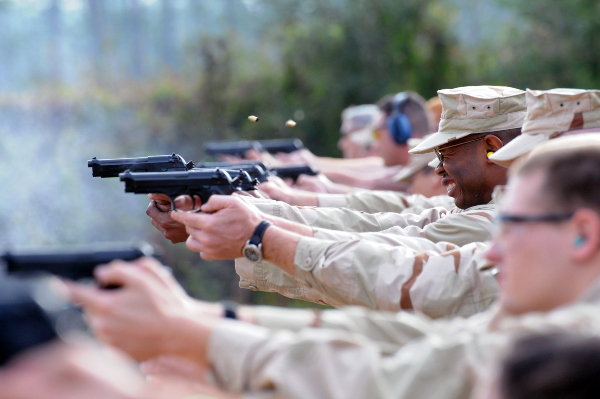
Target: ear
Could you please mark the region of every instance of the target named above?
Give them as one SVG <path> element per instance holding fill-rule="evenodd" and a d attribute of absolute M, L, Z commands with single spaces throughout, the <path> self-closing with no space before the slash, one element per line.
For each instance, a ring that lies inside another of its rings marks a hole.
<path fill-rule="evenodd" d="M 574 260 L 581 263 L 589 260 L 597 254 L 600 248 L 600 216 L 594 211 L 586 208 L 577 210 L 572 219 L 573 232 L 570 239 L 573 244 L 573 254 Z"/>
<path fill-rule="evenodd" d="M 484 140 L 485 149 L 486 155 L 489 159 L 490 154 L 495 152 L 499 150 L 503 145 L 502 141 L 496 136 L 494 135 L 487 135 Z M 489 160 L 487 162 L 494 163 L 493 161 Z"/>

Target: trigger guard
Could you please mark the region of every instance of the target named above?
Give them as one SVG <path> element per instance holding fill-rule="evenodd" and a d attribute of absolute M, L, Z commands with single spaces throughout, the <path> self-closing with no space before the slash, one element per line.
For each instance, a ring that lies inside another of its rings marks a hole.
<path fill-rule="evenodd" d="M 175 198 L 174 198 L 170 196 L 169 197 L 171 201 L 171 211 L 175 212 L 179 212 L 178 211 L 175 205 Z"/>
<path fill-rule="evenodd" d="M 192 200 L 192 210 L 188 212 L 195 213 L 201 212 L 200 206 L 197 210 L 196 207 L 196 202 L 194 196 L 194 194 L 190 194 L 190 196 Z M 206 202 L 203 200 L 201 195 L 198 195 L 199 198 L 203 205 Z"/>

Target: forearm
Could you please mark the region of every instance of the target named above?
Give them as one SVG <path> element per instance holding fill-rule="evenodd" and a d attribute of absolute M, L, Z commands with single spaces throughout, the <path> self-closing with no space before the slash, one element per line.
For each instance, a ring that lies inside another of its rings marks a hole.
<path fill-rule="evenodd" d="M 277 216 L 287 220 L 317 228 L 324 228 L 336 230 L 357 231 L 379 231 L 393 226 L 393 224 L 385 225 L 379 224 L 377 216 L 347 209 L 326 208 L 316 207 L 296 207 L 280 201 L 264 200 L 253 200 L 253 204 L 263 213 L 267 215 Z M 343 194 L 338 196 L 343 198 Z M 336 197 L 339 195 L 330 195 Z"/>

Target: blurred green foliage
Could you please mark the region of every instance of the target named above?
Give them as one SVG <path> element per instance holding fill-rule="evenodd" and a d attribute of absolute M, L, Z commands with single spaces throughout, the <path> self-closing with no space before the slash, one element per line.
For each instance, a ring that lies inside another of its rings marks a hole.
<path fill-rule="evenodd" d="M 600 2 L 593 0 L 571 0 L 567 1 L 551 0 L 502 0 L 503 4 L 515 11 L 518 17 L 506 28 L 506 37 L 487 50 L 491 53 L 502 54 L 488 74 L 498 81 L 507 81 L 515 86 L 543 90 L 559 87 L 569 87 L 591 89 L 597 89 L 600 85 Z"/>
<path fill-rule="evenodd" d="M 349 1 L 266 0 L 261 3 L 269 12 L 263 24 L 260 41 L 253 45 L 245 45 L 238 33 L 231 31 L 224 37 L 203 40 L 198 50 L 204 65 L 193 104 L 181 114 L 181 134 L 187 140 L 222 139 L 240 137 L 264 138 L 278 136 L 298 136 L 304 140 L 312 151 L 320 155 L 336 155 L 340 111 L 351 104 L 373 103 L 386 94 L 410 89 L 429 97 L 433 96 L 438 88 L 451 86 L 461 81 L 461 61 L 456 40 L 448 32 L 447 16 L 451 10 L 441 2 L 433 0 L 414 0 L 399 2 L 391 0 Z M 259 115 L 260 124 L 247 124 L 246 115 Z M 297 119 L 297 129 L 284 128 L 285 120 Z"/>
<path fill-rule="evenodd" d="M 600 82 L 600 7 L 597 1 L 517 0 L 484 1 L 458 0 L 359 0 L 353 1 L 263 0 L 260 39 L 250 46 L 243 38 L 244 33 L 232 30 L 219 37 L 203 37 L 197 49 L 202 67 L 192 95 L 172 98 L 178 105 L 153 114 L 160 118 L 176 116 L 177 135 L 198 150 L 202 141 L 212 139 L 300 137 L 316 155 L 339 155 L 337 147 L 340 111 L 349 105 L 375 102 L 386 94 L 411 89 L 430 99 L 438 89 L 466 85 L 491 84 L 540 89 L 559 87 L 595 88 Z M 458 37 L 464 23 L 458 20 L 458 14 L 473 3 L 494 4 L 487 19 L 494 21 L 496 12 L 503 17 L 482 28 L 490 34 L 475 36 L 475 45 L 465 45 Z M 290 118 L 298 121 L 296 129 L 286 128 L 284 122 Z M 247 123 L 246 115 L 260 116 L 260 124 Z"/>

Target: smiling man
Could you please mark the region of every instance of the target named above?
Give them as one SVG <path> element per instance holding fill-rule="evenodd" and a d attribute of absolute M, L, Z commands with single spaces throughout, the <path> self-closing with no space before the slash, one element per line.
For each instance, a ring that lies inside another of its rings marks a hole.
<path fill-rule="evenodd" d="M 525 116 L 525 105 L 524 92 L 510 87 L 490 86 L 471 86 L 437 91 L 443 108 L 438 132 L 427 139 L 409 153 L 422 154 L 439 149 L 438 156 L 442 155 L 442 149 L 446 148 L 447 154 L 465 153 L 459 144 L 469 142 L 475 139 L 483 139 L 483 133 L 491 133 L 503 140 L 500 145 L 505 144 L 518 135 Z M 364 191 L 347 194 L 320 194 L 277 189 L 267 182 L 268 194 L 289 204 L 328 207 L 344 207 L 366 212 L 400 212 L 410 205 L 431 204 L 431 200 L 421 196 L 410 197 L 397 192 L 375 191 Z M 469 158 L 465 160 L 469 171 L 476 173 L 484 171 L 479 164 L 482 159 Z M 455 206 L 464 209 L 483 202 L 476 198 L 471 201 L 467 198 L 464 203 L 459 199 Z M 486 139 L 487 151 L 482 154 L 496 151 L 498 143 Z M 449 178 L 445 181 L 450 185 L 456 183 Z M 490 192 L 483 196 L 489 200 Z M 487 176 L 479 175 L 482 180 Z M 483 147 L 480 142 L 477 147 Z"/>
<path fill-rule="evenodd" d="M 119 261 L 98 271 L 97 277 L 105 285 L 119 284 L 124 287 L 117 293 L 71 284 L 72 299 L 84 306 L 91 324 L 103 339 L 141 360 L 165 353 L 186 356 L 211 371 L 220 387 L 234 393 L 277 398 L 348 397 L 390 398 L 476 398 L 494 377 L 502 356 L 515 338 L 524 333 L 563 330 L 590 335 L 600 335 L 600 136 L 596 134 L 556 139 L 541 146 L 514 173 L 502 199 L 497 236 L 487 258 L 497 264 L 501 278 L 501 296 L 495 307 L 472 318 L 436 321 L 403 312 L 394 314 L 354 308 L 321 311 L 281 309 L 278 317 L 267 320 L 260 318 L 259 312 L 247 319 L 262 322 L 262 327 L 215 317 L 215 310 L 183 296 L 180 289 L 172 289 L 172 278 L 148 260 L 140 261 L 136 269 Z M 217 215 L 176 214 L 178 220 L 207 220 Z M 277 240 L 264 250 L 267 258 L 278 252 Z M 277 237 L 278 227 L 268 227 L 264 237 Z M 218 197 L 207 209 L 231 201 L 225 197 Z M 251 215 L 245 232 L 252 230 L 257 219 Z M 224 206 L 224 212 L 238 211 Z M 251 308 L 238 312 L 248 315 Z"/>
<path fill-rule="evenodd" d="M 298 208 L 276 201 L 253 201 L 251 205 L 237 198 L 213 200 L 237 209 L 231 216 L 253 215 L 259 220 L 268 220 L 279 228 L 293 234 L 294 238 L 279 247 L 287 250 L 285 261 L 276 265 L 263 260 L 257 262 L 242 258 L 236 260 L 236 270 L 240 276 L 240 286 L 252 290 L 275 291 L 289 297 L 336 305 L 345 301 L 335 301 L 294 277 L 297 264 L 304 271 L 319 270 L 324 261 L 328 241 L 346 241 L 349 249 L 357 240 L 399 246 L 406 249 L 407 262 L 414 261 L 416 252 L 429 251 L 441 253 L 472 242 L 482 242 L 490 239 L 496 210 L 495 205 L 490 203 L 493 187 L 506 181 L 506 170 L 488 159 L 489 153 L 497 150 L 518 134 L 525 117 L 525 95 L 521 90 L 503 87 L 478 86 L 439 91 L 445 110 L 439 131 L 415 148 L 423 152 L 438 150 L 444 158 L 436 172 L 456 183 L 453 193 L 464 208 L 457 207 L 450 211 L 441 207 L 431 208 L 418 215 L 390 213 L 370 214 L 335 208 Z M 223 242 L 217 239 L 219 227 L 226 227 L 231 235 L 238 230 L 242 222 L 229 220 L 223 213 L 223 221 L 194 228 L 204 230 L 200 237 L 201 246 L 188 242 L 190 248 L 198 252 L 206 259 L 221 259 L 232 256 L 221 251 Z M 154 226 L 174 242 L 186 241 L 189 233 L 182 224 L 175 223 L 170 214 L 161 211 L 154 202 L 149 205 L 147 212 Z M 379 265 L 371 262 L 381 249 L 365 246 L 360 258 L 365 268 L 363 273 L 380 276 L 388 282 L 409 279 L 418 275 L 418 268 L 403 269 L 402 277 L 391 271 L 394 280 L 387 279 L 385 271 L 380 274 Z M 346 282 L 352 282 L 354 270 L 350 267 L 335 280 L 341 291 L 345 292 Z M 380 305 L 365 297 L 361 302 L 373 307 Z M 466 313 L 481 310 L 480 306 L 472 306 Z M 315 238 L 299 241 L 298 236 Z M 355 293 L 350 292 L 351 300 L 357 300 Z M 220 209 L 211 207 L 203 209 L 208 211 Z M 483 303 L 489 303 L 487 296 Z"/>
<path fill-rule="evenodd" d="M 390 233 L 410 237 L 422 237 L 434 242 L 445 241 L 460 245 L 475 241 L 484 241 L 490 237 L 491 222 L 495 209 L 491 201 L 491 193 L 495 185 L 506 183 L 506 170 L 488 159 L 489 154 L 495 152 L 519 133 L 526 114 L 525 92 L 513 88 L 490 86 L 476 86 L 438 91 L 444 107 L 439 131 L 422 142 L 410 152 L 433 152 L 435 148 L 448 157 L 436 172 L 444 175 L 447 184 L 456 184 L 460 190 L 453 189 L 452 193 L 457 201 L 457 207 L 449 212 L 446 208 L 423 205 L 428 210 L 418 215 L 387 212 L 372 214 L 337 208 L 293 207 L 280 201 L 252 200 L 252 204 L 276 225 L 305 235 L 328 239 L 348 238 L 333 231 L 354 232 L 378 232 L 394 228 Z M 181 226 L 173 225 L 166 209 L 161 209 L 152 201 L 147 211 L 155 226 L 174 242 L 180 242 L 188 238 Z M 432 203 L 427 197 L 417 196 L 395 196 L 398 212 L 417 203 Z M 474 138 L 479 138 L 474 142 L 461 144 Z M 366 200 L 371 200 L 365 192 Z"/>
<path fill-rule="evenodd" d="M 448 194 L 455 200 L 456 209 L 449 213 L 458 214 L 478 206 L 484 206 L 490 203 L 494 186 L 506 183 L 506 170 L 487 158 L 519 135 L 526 113 L 525 92 L 514 88 L 491 86 L 473 86 L 437 91 L 444 107 L 438 132 L 426 138 L 409 152 L 416 154 L 422 154 L 435 151 L 441 162 L 435 172 L 442 176 Z M 255 201 L 255 205 L 263 212 L 317 228 L 359 232 L 384 230 L 391 227 L 424 226 L 442 219 L 436 213 L 437 199 L 416 195 L 412 196 L 388 192 L 370 192 L 366 191 L 347 195 L 329 195 L 330 201 L 325 204 L 329 207 L 341 207 L 348 206 L 359 209 L 394 209 L 390 212 L 369 214 L 359 213 L 344 209 L 298 208 L 281 202 Z M 435 226 L 429 226 L 432 232 L 417 235 L 435 241 L 445 240 L 460 245 L 471 241 L 456 241 L 457 234 L 452 239 L 442 234 L 438 235 Z M 417 218 L 413 217 L 409 219 L 396 213 L 415 205 L 433 209 Z"/>

